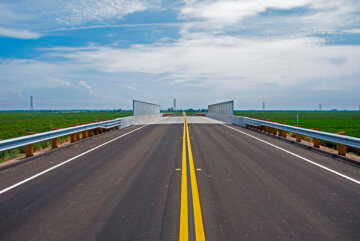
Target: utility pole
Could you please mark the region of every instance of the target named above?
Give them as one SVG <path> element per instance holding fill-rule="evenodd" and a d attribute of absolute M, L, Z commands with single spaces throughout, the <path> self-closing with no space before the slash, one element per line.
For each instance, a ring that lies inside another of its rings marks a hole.
<path fill-rule="evenodd" d="M 34 110 L 33 101 L 33 96 L 30 96 L 30 111 L 33 111 Z"/>
<path fill-rule="evenodd" d="M 299 113 L 297 113 L 296 117 L 297 121 L 297 125 L 299 125 Z"/>

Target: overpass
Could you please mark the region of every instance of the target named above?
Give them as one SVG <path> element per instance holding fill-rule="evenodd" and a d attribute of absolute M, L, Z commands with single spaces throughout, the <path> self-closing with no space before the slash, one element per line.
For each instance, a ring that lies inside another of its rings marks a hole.
<path fill-rule="evenodd" d="M 256 131 L 226 122 L 220 118 L 180 116 L 156 118 L 145 124 L 140 123 L 103 133 L 30 158 L 28 162 L 0 171 L 0 240 L 195 240 L 360 240 L 360 168 L 339 158 L 322 154 Z"/>

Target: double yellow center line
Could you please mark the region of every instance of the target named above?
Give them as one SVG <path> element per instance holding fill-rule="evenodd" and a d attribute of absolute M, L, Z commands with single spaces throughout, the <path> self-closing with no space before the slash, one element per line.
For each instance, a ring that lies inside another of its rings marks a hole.
<path fill-rule="evenodd" d="M 195 231 L 195 235 L 196 241 L 205 241 L 205 236 L 200 202 L 197 183 L 195 170 L 192 152 L 190 140 L 188 124 L 187 121 L 186 116 L 184 116 L 183 140 L 182 159 L 182 164 L 181 187 L 181 197 L 180 220 L 180 224 L 179 241 L 189 241 L 189 222 L 188 191 L 187 154 L 188 152 L 189 168 L 190 180 L 192 199 L 194 227 Z"/>

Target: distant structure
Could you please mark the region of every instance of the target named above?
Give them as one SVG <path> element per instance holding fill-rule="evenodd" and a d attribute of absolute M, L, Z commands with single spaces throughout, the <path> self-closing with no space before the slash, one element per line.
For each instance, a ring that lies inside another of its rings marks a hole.
<path fill-rule="evenodd" d="M 33 111 L 34 110 L 33 101 L 33 96 L 30 96 L 30 111 Z"/>
<path fill-rule="evenodd" d="M 360 103 L 359 105 L 359 113 L 360 111 Z"/>
<path fill-rule="evenodd" d="M 322 104 L 319 104 L 319 111 L 323 110 L 322 109 Z"/>
<path fill-rule="evenodd" d="M 263 102 L 262 104 L 263 112 L 265 109 L 265 102 Z"/>
<path fill-rule="evenodd" d="M 173 106 L 175 112 L 176 110 L 176 99 L 173 100 Z"/>

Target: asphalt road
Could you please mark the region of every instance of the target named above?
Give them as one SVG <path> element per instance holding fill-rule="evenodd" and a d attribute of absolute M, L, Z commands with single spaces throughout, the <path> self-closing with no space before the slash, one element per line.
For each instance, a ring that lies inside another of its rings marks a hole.
<path fill-rule="evenodd" d="M 24 164 L 0 172 L 0 191 L 10 187 L 110 140 L 117 139 L 0 194 L 0 240 L 179 240 L 180 211 L 181 207 L 184 140 L 183 122 L 177 119 L 172 122 L 168 118 L 158 124 L 145 126 L 137 130 L 138 126 L 106 133 L 48 153 Z M 316 166 L 292 154 L 296 154 L 356 180 L 360 180 L 360 168 L 265 135 L 235 126 L 226 127 L 220 123 L 194 117 L 189 119 L 189 138 L 194 163 L 204 231 L 206 240 L 360 240 L 360 185 L 337 174 Z M 195 237 L 194 231 L 197 221 L 192 220 L 198 208 L 192 205 L 196 191 L 190 175 L 190 154 L 188 146 L 185 150 L 187 170 L 189 237 Z M 259 138 L 292 153 L 287 153 L 254 138 Z"/>

